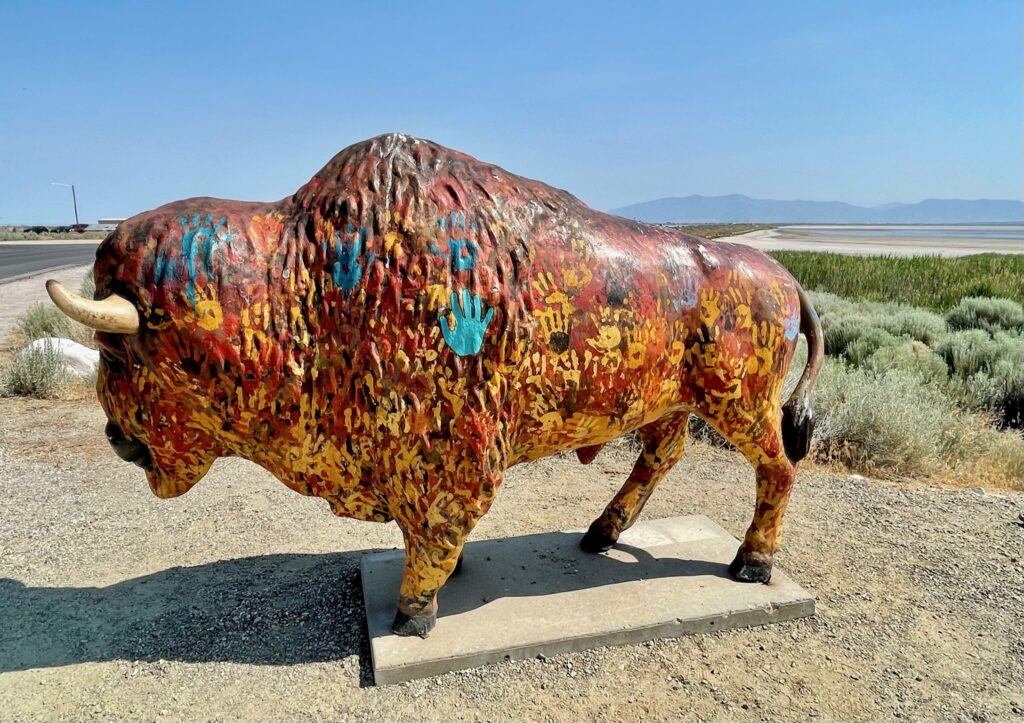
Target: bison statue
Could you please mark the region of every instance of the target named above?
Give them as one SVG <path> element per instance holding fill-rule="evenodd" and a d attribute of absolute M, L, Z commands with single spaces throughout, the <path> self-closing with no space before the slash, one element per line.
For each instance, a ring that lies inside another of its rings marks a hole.
<path fill-rule="evenodd" d="M 427 141 L 391 133 L 347 147 L 293 195 L 273 204 L 198 198 L 175 202 L 124 221 L 97 247 L 94 299 L 83 299 L 50 280 L 48 293 L 63 313 L 95 329 L 101 357 L 97 386 L 110 443 L 118 456 L 143 468 L 153 492 L 164 499 L 183 494 L 200 480 L 219 456 L 240 456 L 261 465 L 295 491 L 324 498 L 336 515 L 398 524 L 405 539 L 405 563 L 393 631 L 424 636 L 436 625 L 436 594 L 457 567 L 465 540 L 495 499 L 507 467 L 571 449 L 587 464 L 605 442 L 635 431 L 644 446 L 630 476 L 580 540 L 585 551 L 606 551 L 636 519 L 654 489 L 683 454 L 689 414 L 698 414 L 744 455 L 757 473 L 754 517 L 729 571 L 739 581 L 768 582 L 797 463 L 807 453 L 812 425 L 810 394 L 824 354 L 820 325 L 805 292 L 784 268 L 753 248 L 714 241 L 597 212 L 565 192 Z M 790 399 L 783 404 L 783 387 L 800 332 L 808 338 L 808 362 Z"/>

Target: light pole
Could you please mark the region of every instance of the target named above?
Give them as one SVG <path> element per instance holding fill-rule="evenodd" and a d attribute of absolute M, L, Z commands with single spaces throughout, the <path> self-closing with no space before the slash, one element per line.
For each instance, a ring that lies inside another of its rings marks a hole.
<path fill-rule="evenodd" d="M 72 192 L 73 201 L 75 218 L 75 226 L 79 225 L 79 222 L 77 208 L 77 201 L 75 192 L 75 188 L 74 184 L 63 183 L 57 182 L 51 182 L 51 185 L 55 186 L 59 186 L 70 187 Z"/>

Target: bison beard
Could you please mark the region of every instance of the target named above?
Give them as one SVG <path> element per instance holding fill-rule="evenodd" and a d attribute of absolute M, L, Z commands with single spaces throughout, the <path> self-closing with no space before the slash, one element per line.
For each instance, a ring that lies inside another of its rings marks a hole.
<path fill-rule="evenodd" d="M 754 517 L 731 569 L 740 580 L 768 581 L 795 470 L 810 438 L 810 394 L 822 358 L 821 329 L 805 295 L 785 269 L 753 249 L 707 240 L 598 213 L 566 193 L 431 143 L 395 134 L 349 146 L 289 199 L 261 204 L 198 198 L 167 205 L 123 222 L 97 249 L 97 303 L 74 298 L 58 286 L 50 291 L 65 313 L 94 324 L 104 351 L 97 391 L 111 423 L 111 442 L 122 456 L 145 466 L 154 492 L 164 498 L 185 492 L 202 477 L 216 456 L 237 455 L 258 462 L 299 493 L 324 497 L 336 514 L 377 521 L 395 520 L 405 536 L 406 559 L 394 629 L 401 634 L 426 635 L 436 622 L 436 593 L 455 569 L 467 536 L 495 498 L 505 468 L 572 448 L 586 464 L 608 440 L 636 431 L 645 446 L 630 476 L 582 540 L 586 550 L 606 549 L 634 522 L 654 488 L 683 454 L 688 415 L 698 413 L 738 448 L 755 467 L 758 493 Z M 783 417 L 781 391 L 800 330 L 809 339 L 809 364 Z"/>

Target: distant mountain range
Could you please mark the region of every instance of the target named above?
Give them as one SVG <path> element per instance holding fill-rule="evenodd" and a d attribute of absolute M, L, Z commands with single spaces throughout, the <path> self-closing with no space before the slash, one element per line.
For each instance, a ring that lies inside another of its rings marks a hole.
<path fill-rule="evenodd" d="M 925 224 L 1000 223 L 1024 223 L 1024 202 L 1013 200 L 993 200 L 929 199 L 913 204 L 889 203 L 872 207 L 863 207 L 841 202 L 815 201 L 787 201 L 750 198 L 744 195 L 734 194 L 725 196 L 692 196 L 666 198 L 635 204 L 612 210 L 611 213 L 636 220 L 659 223 L 733 223 L 737 222 L 788 223 Z"/>

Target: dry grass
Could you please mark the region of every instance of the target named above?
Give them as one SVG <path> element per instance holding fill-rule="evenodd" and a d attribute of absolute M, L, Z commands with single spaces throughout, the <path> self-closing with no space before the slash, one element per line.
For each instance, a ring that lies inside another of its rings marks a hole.
<path fill-rule="evenodd" d="M 109 232 L 103 231 L 89 231 L 81 233 L 74 232 L 56 233 L 47 232 L 41 233 L 34 233 L 22 231 L 0 231 L 0 242 L 6 242 L 50 240 L 95 240 L 105 238 Z"/>

